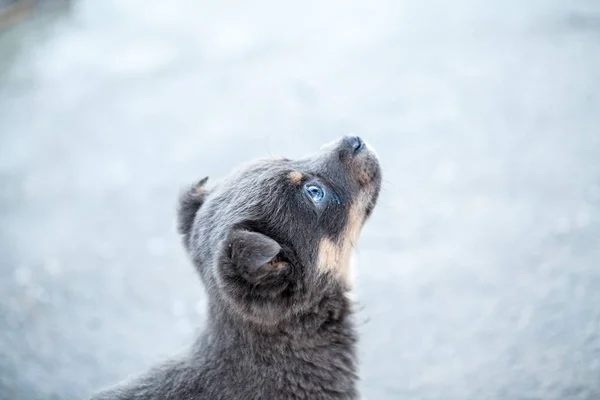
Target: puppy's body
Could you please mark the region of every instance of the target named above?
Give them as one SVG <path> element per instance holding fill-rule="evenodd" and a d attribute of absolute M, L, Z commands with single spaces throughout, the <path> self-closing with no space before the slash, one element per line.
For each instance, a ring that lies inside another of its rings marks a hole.
<path fill-rule="evenodd" d="M 354 352 L 355 336 L 347 317 L 349 310 L 343 300 L 333 297 L 315 308 L 314 314 L 296 321 L 295 325 L 302 324 L 304 329 L 299 330 L 293 325 L 265 331 L 259 331 L 236 322 L 211 318 L 208 329 L 194 346 L 190 354 L 156 368 L 131 382 L 100 394 L 93 399 L 129 399 L 134 400 L 195 399 L 356 399 L 357 395 L 354 385 L 356 378 Z"/>
<path fill-rule="evenodd" d="M 239 171 L 212 190 L 204 189 L 205 179 L 182 196 L 179 218 L 184 243 L 204 282 L 209 298 L 209 318 L 206 330 L 186 355 L 156 368 L 128 382 L 98 394 L 92 399 L 99 400 L 301 399 L 358 399 L 356 387 L 355 333 L 351 317 L 351 306 L 347 296 L 349 289 L 349 257 L 362 225 L 374 206 L 379 190 L 381 177 L 378 161 L 359 138 L 348 136 L 316 156 L 297 161 L 281 159 L 260 161 Z"/>

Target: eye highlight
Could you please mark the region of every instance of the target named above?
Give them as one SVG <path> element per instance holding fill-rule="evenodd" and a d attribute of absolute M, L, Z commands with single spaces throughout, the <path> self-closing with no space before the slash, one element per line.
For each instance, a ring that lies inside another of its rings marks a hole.
<path fill-rule="evenodd" d="M 322 202 L 325 197 L 325 192 L 323 188 L 313 183 L 309 184 L 307 184 L 304 188 L 305 191 L 314 203 L 318 204 Z"/>

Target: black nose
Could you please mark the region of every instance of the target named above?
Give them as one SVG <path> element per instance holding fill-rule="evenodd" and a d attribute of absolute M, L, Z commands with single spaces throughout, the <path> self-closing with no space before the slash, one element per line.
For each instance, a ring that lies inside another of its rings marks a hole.
<path fill-rule="evenodd" d="M 360 137 L 356 136 L 346 136 L 344 140 L 350 148 L 353 153 L 357 153 L 361 151 L 364 147 L 365 145 L 363 141 Z"/>

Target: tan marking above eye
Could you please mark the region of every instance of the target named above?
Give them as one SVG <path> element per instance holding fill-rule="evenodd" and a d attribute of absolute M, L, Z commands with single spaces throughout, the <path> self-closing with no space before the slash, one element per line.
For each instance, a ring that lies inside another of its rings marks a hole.
<path fill-rule="evenodd" d="M 303 176 L 303 174 L 298 171 L 293 171 L 288 174 L 288 179 L 291 183 L 296 185 L 301 183 Z"/>

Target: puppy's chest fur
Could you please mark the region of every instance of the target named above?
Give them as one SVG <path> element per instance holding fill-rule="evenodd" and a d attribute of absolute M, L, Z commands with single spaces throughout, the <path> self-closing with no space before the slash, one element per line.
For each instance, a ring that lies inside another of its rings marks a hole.
<path fill-rule="evenodd" d="M 200 378 L 204 383 L 207 398 L 248 399 L 342 399 L 347 400 L 357 398 L 355 383 L 357 379 L 354 349 L 356 339 L 351 322 L 344 318 L 339 320 L 327 320 L 314 330 L 313 322 L 301 321 L 305 324 L 301 326 L 286 327 L 278 331 L 263 333 L 227 329 L 223 331 L 216 326 L 209 330 L 200 343 L 201 347 L 197 355 L 204 366 L 210 366 Z"/>
<path fill-rule="evenodd" d="M 267 331 L 262 331 L 218 313 L 211 316 L 208 328 L 199 338 L 192 351 L 183 357 L 161 365 L 127 383 L 97 394 L 93 400 L 308 400 L 358 400 L 355 352 L 356 337 L 350 314 L 327 310 L 305 315 L 290 323 Z"/>

